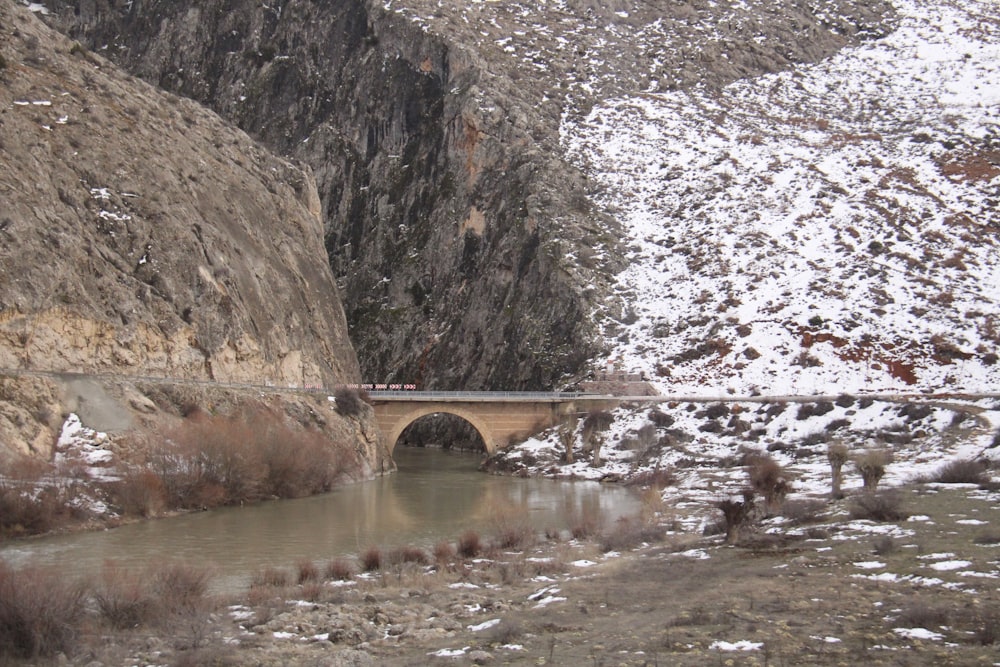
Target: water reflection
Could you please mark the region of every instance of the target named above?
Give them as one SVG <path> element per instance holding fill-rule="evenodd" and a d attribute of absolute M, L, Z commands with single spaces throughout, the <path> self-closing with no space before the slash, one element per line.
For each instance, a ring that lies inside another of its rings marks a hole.
<path fill-rule="evenodd" d="M 399 470 L 395 475 L 338 489 L 328 494 L 297 500 L 269 502 L 250 507 L 228 508 L 126 526 L 107 531 L 58 536 L 13 543 L 0 547 L 0 557 L 16 566 L 31 564 L 55 565 L 80 574 L 96 573 L 107 559 L 117 560 L 121 565 L 140 567 L 169 558 L 212 566 L 229 585 L 244 584 L 252 573 L 266 566 L 288 567 L 303 559 L 322 561 L 338 555 L 354 555 L 372 544 L 387 547 L 414 544 L 430 547 L 439 540 L 455 538 L 468 527 L 489 534 L 491 521 L 499 508 L 525 508 L 538 530 L 569 528 L 575 517 L 603 515 L 607 521 L 637 511 L 639 502 L 626 489 L 585 482 L 561 482 L 493 476 L 477 472 L 478 454 L 400 447 L 394 452 Z"/>

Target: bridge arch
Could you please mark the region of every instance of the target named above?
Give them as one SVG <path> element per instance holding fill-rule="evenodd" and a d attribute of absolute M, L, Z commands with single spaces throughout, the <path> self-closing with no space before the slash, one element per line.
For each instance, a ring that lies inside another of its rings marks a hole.
<path fill-rule="evenodd" d="M 447 414 L 456 416 L 468 422 L 476 431 L 482 439 L 487 453 L 492 454 L 496 451 L 497 447 L 492 431 L 483 419 L 475 414 L 458 406 L 433 404 L 431 405 L 418 405 L 400 415 L 394 416 L 392 425 L 387 428 L 383 427 L 386 437 L 386 445 L 391 453 L 394 449 L 398 440 L 407 427 L 424 417 L 435 414 Z"/>

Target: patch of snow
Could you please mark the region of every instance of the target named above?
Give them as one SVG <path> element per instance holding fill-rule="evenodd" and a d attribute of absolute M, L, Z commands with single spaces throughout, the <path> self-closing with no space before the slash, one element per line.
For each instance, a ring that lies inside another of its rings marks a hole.
<path fill-rule="evenodd" d="M 427 655 L 436 657 L 451 658 L 460 657 L 466 654 L 471 647 L 465 647 L 460 649 L 440 649 L 436 651 L 427 653 Z"/>
<path fill-rule="evenodd" d="M 714 642 L 709 646 L 709 650 L 728 651 L 743 651 L 758 650 L 763 647 L 763 642 L 754 642 L 747 640 L 742 640 L 735 642 L 728 642 L 719 640 Z"/>
<path fill-rule="evenodd" d="M 501 619 L 498 618 L 485 621 L 479 624 L 466 626 L 471 632 L 479 632 L 496 626 L 501 623 Z"/>
<path fill-rule="evenodd" d="M 937 571 L 949 571 L 961 569 L 972 565 L 971 561 L 961 560 L 949 560 L 951 561 L 946 561 L 931 563 L 928 567 Z"/>
<path fill-rule="evenodd" d="M 924 628 L 896 628 L 892 631 L 906 639 L 910 639 L 936 641 L 943 639 L 943 635 L 939 633 L 933 632 Z"/>
<path fill-rule="evenodd" d="M 863 569 L 879 569 L 884 568 L 887 564 L 877 561 L 865 561 L 863 562 L 857 562 L 853 563 L 856 568 Z"/>

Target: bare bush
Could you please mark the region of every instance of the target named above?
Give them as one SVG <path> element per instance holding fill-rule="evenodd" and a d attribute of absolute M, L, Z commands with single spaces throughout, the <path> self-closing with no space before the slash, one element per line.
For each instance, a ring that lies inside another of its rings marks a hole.
<path fill-rule="evenodd" d="M 151 470 L 133 468 L 126 471 L 119 481 L 113 484 L 109 490 L 116 504 L 123 515 L 147 518 L 155 516 L 162 512 L 166 505 L 166 489 L 161 479 Z"/>
<path fill-rule="evenodd" d="M 498 547 L 506 549 L 517 549 L 529 546 L 535 542 L 536 536 L 534 528 L 530 521 L 527 509 L 523 507 L 515 507 L 513 508 L 499 508 L 493 512 L 491 517 L 492 533 Z"/>
<path fill-rule="evenodd" d="M 768 509 L 777 509 L 791 490 L 792 486 L 782 466 L 770 456 L 765 454 L 759 454 L 749 458 L 747 470 L 751 487 L 754 491 L 762 496 Z"/>
<path fill-rule="evenodd" d="M 442 540 L 434 545 L 433 552 L 434 561 L 440 566 L 449 564 L 453 561 L 457 553 L 454 545 L 450 542 L 446 540 Z"/>
<path fill-rule="evenodd" d="M 254 413 L 235 417 L 208 416 L 198 413 L 166 433 L 162 441 L 145 444 L 146 471 L 130 475 L 119 488 L 118 504 L 139 513 L 152 511 L 161 496 L 169 508 L 197 509 L 252 502 L 267 498 L 298 497 L 329 491 L 347 466 L 353 464 L 345 450 L 338 448 L 318 431 L 289 427 L 280 415 L 262 407 Z"/>
<path fill-rule="evenodd" d="M 325 577 L 328 579 L 342 581 L 350 580 L 354 574 L 352 565 L 346 559 L 340 558 L 336 558 L 329 561 L 325 568 Z"/>
<path fill-rule="evenodd" d="M 147 584 L 147 579 L 143 574 L 127 570 L 112 562 L 107 562 L 104 567 L 92 593 L 94 602 L 101 618 L 114 629 L 124 629 L 137 627 L 145 623 L 152 615 L 156 602 Z"/>
<path fill-rule="evenodd" d="M 987 462 L 973 459 L 964 459 L 949 462 L 937 469 L 931 478 L 932 481 L 945 484 L 960 484 L 964 483 L 981 484 L 987 481 Z"/>
<path fill-rule="evenodd" d="M 600 548 L 603 552 L 628 550 L 634 548 L 644 543 L 649 543 L 661 541 L 665 534 L 663 529 L 657 526 L 649 524 L 637 518 L 621 517 L 614 524 L 611 530 L 601 535 Z"/>
<path fill-rule="evenodd" d="M 867 491 L 852 497 L 849 506 L 849 515 L 851 519 L 859 519 L 884 522 L 892 522 L 904 520 L 909 516 L 902 508 L 902 496 L 893 489 L 881 492 Z"/>
<path fill-rule="evenodd" d="M 311 560 L 301 560 L 296 564 L 297 574 L 297 584 L 302 584 L 318 582 L 321 579 L 319 569 Z"/>
<path fill-rule="evenodd" d="M 380 548 L 374 545 L 369 547 L 360 555 L 359 560 L 362 571 L 367 572 L 374 572 L 382 569 L 382 553 Z"/>
<path fill-rule="evenodd" d="M 262 588 L 283 588 L 290 585 L 291 579 L 288 572 L 280 568 L 271 567 L 267 567 L 253 574 L 251 581 L 251 587 Z"/>
<path fill-rule="evenodd" d="M 676 484 L 677 480 L 676 474 L 672 468 L 660 468 L 658 465 L 655 469 L 640 472 L 634 475 L 628 480 L 627 485 L 632 486 L 648 487 L 658 489 L 663 489 L 669 486 Z"/>
<path fill-rule="evenodd" d="M 79 485 L 75 482 L 56 484 L 52 481 L 53 468 L 45 462 L 28 457 L 19 457 L 7 462 L 0 474 L 0 538 L 39 534 L 50 531 L 68 522 L 82 518 L 87 514 L 74 502 L 78 499 Z"/>
<path fill-rule="evenodd" d="M 480 554 L 482 547 L 479 533 L 473 530 L 465 530 L 459 537 L 457 545 L 457 551 L 460 556 L 464 558 L 474 558 Z"/>
<path fill-rule="evenodd" d="M 354 417 L 361 415 L 364 411 L 367 400 L 367 395 L 363 394 L 361 390 L 351 387 L 337 387 L 334 392 L 336 411 L 343 416 Z"/>
<path fill-rule="evenodd" d="M 414 563 L 420 565 L 426 565 L 430 562 L 426 551 L 418 547 L 412 546 L 404 546 L 390 550 L 386 557 L 386 564 L 395 566 L 410 563 Z"/>
<path fill-rule="evenodd" d="M 570 532 L 574 539 L 585 540 L 597 535 L 602 530 L 603 520 L 603 515 L 597 510 L 589 508 L 585 508 L 579 513 L 574 512 L 570 519 Z"/>
<path fill-rule="evenodd" d="M 781 507 L 781 515 L 788 519 L 794 525 L 800 525 L 820 521 L 824 518 L 824 513 L 827 506 L 825 502 L 814 499 L 799 499 L 797 500 L 786 500 Z"/>
<path fill-rule="evenodd" d="M 875 491 L 885 472 L 887 465 L 893 461 L 892 451 L 888 449 L 867 449 L 855 457 L 854 462 L 859 472 L 862 476 L 864 488 L 868 491 Z"/>
<path fill-rule="evenodd" d="M 80 583 L 67 579 L 64 573 L 36 568 L 31 568 L 15 571 L 0 560 L 0 659 L 23 659 L 34 660 L 62 653 L 70 654 L 74 651 L 85 606 L 85 588 Z"/>

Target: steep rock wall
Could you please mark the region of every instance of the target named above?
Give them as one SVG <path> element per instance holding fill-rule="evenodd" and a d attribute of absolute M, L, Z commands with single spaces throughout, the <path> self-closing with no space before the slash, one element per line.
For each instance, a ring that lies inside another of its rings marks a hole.
<path fill-rule="evenodd" d="M 0 431 L 6 448 L 48 454 L 63 418 L 78 402 L 79 394 L 59 373 L 83 374 L 108 387 L 109 402 L 118 404 L 105 428 L 150 426 L 155 412 L 172 412 L 172 407 L 141 398 L 137 377 L 298 386 L 357 382 L 360 376 L 333 276 L 324 258 L 318 195 L 312 175 L 275 156 L 195 102 L 165 93 L 118 70 L 113 64 L 60 36 L 11 0 L 0 0 L 0 190 L 4 204 L 0 214 Z"/>

